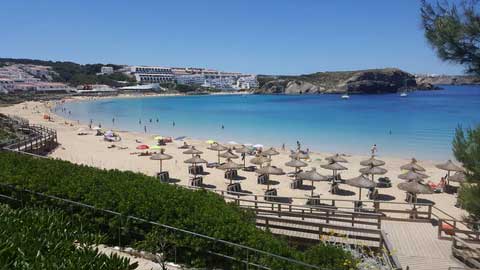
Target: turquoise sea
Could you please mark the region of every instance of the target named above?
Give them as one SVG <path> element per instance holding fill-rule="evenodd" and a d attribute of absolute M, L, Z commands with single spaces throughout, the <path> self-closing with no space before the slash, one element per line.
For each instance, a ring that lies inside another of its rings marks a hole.
<path fill-rule="evenodd" d="M 349 100 L 342 100 L 339 95 L 242 95 L 155 97 L 123 99 L 108 99 L 67 103 L 65 113 L 57 109 L 57 113 L 69 118 L 86 123 L 92 120 L 95 126 L 101 123 L 103 127 L 112 127 L 116 129 L 143 132 L 145 125 L 148 133 L 174 137 L 185 136 L 204 139 L 279 146 L 283 143 L 293 148 L 298 140 L 307 148 L 313 151 L 336 152 L 355 154 L 368 154 L 373 143 L 377 144 L 380 155 L 402 157 L 416 157 L 422 159 L 444 160 L 451 157 L 451 143 L 456 126 L 470 127 L 480 124 L 480 86 L 443 86 L 445 90 L 435 91 L 419 91 L 410 93 L 408 97 L 401 97 L 397 94 L 373 95 L 352 95 Z"/>

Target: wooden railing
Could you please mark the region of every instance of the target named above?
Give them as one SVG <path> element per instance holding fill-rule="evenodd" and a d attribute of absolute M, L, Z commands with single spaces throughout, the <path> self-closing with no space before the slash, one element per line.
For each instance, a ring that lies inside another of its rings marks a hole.
<path fill-rule="evenodd" d="M 475 246 L 455 236 L 451 239 L 453 240 L 452 245 L 452 252 L 453 256 L 460 260 L 468 266 L 476 269 L 480 269 L 480 250 L 479 246 Z"/>
<path fill-rule="evenodd" d="M 46 127 L 39 125 L 25 124 L 20 127 L 24 130 L 28 130 L 31 134 L 28 138 L 18 141 L 4 147 L 5 150 L 20 152 L 24 152 L 32 154 L 40 155 L 53 150 L 58 145 L 57 134 L 56 130 Z"/>

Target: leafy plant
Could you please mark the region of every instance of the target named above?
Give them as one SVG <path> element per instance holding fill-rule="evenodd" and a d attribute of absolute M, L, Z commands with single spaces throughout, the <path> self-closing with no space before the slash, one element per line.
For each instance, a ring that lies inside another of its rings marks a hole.
<path fill-rule="evenodd" d="M 161 183 L 154 178 L 143 174 L 113 170 L 106 170 L 73 164 L 62 160 L 40 159 L 13 153 L 0 153 L 0 180 L 3 182 L 92 205 L 99 208 L 112 210 L 183 229 L 255 248 L 279 255 L 299 260 L 305 260 L 311 257 L 317 258 L 311 262 L 323 267 L 338 269 L 348 269 L 352 265 L 337 264 L 338 261 L 354 261 L 349 253 L 340 248 L 324 246 L 316 247 L 304 253 L 290 246 L 283 239 L 274 237 L 271 233 L 256 229 L 253 213 L 247 212 L 232 204 L 226 203 L 223 198 L 211 192 L 203 191 L 194 191 L 171 185 Z M 241 250 L 186 234 L 164 230 L 162 241 L 167 243 L 155 243 L 158 232 L 148 225 L 134 221 L 116 218 L 81 209 L 71 209 L 64 205 L 58 205 L 89 220 L 94 220 L 104 233 L 110 234 L 111 244 L 134 245 L 148 247 L 151 252 L 159 252 L 162 248 L 176 246 L 181 262 L 200 267 L 221 265 L 225 269 L 231 269 L 231 265 L 224 267 L 225 261 L 207 252 L 216 252 L 244 258 L 248 255 Z M 305 269 L 265 255 L 248 254 L 251 261 L 269 266 L 273 269 Z M 47 204 L 52 205 L 53 201 L 49 200 Z M 332 256 L 339 259 L 332 260 Z"/>

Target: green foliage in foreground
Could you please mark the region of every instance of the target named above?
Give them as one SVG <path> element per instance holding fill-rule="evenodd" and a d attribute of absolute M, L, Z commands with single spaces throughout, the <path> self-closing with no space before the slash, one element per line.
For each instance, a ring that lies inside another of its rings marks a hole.
<path fill-rule="evenodd" d="M 37 191 L 93 205 L 99 208 L 114 210 L 127 215 L 132 215 L 217 238 L 245 245 L 276 254 L 315 264 L 330 269 L 349 269 L 352 264 L 345 264 L 345 261 L 354 261 L 349 253 L 339 248 L 322 244 L 304 252 L 294 249 L 283 240 L 256 228 L 252 214 L 245 212 L 232 204 L 228 204 L 219 196 L 211 192 L 189 190 L 176 186 L 161 183 L 154 178 L 142 174 L 112 170 L 105 170 L 73 164 L 65 161 L 46 159 L 40 159 L 12 153 L 0 153 L 0 182 L 17 185 Z M 123 245 L 134 245 L 143 247 L 155 252 L 161 251 L 166 244 L 182 249 L 178 253 L 182 262 L 200 267 L 221 265 L 223 269 L 237 269 L 216 260 L 206 251 L 213 251 L 231 255 L 246 257 L 241 251 L 224 245 L 178 233 L 168 233 L 164 230 L 158 230 L 144 224 L 130 221 L 127 225 L 119 219 L 99 216 L 89 217 L 92 212 L 79 212 L 82 216 L 101 223 L 104 232 L 118 232 L 118 228 L 122 228 L 123 234 L 121 240 Z M 269 266 L 273 269 L 307 269 L 272 258 L 249 253 L 250 260 Z M 165 239 L 158 239 L 159 234 Z M 52 205 L 52 201 L 47 202 Z"/>
<path fill-rule="evenodd" d="M 457 160 L 463 163 L 464 168 L 468 171 L 467 176 L 467 183 L 463 184 L 459 194 L 462 204 L 474 220 L 480 220 L 480 125 L 477 128 L 464 130 L 461 128 L 457 128 L 455 137 L 453 143 L 453 151 Z"/>
<path fill-rule="evenodd" d="M 454 1 L 432 1 L 422 0 L 421 17 L 422 15 L 422 25 L 425 31 L 425 37 L 435 50 L 440 59 L 464 65 L 467 69 L 466 71 L 476 75 L 480 75 L 480 45 L 479 41 L 480 37 L 480 17 L 478 0 Z"/>
<path fill-rule="evenodd" d="M 136 269 L 137 263 L 130 265 L 129 260 L 115 255 L 109 256 L 98 253 L 98 250 L 90 246 L 103 238 L 99 235 L 87 233 L 77 224 L 61 213 L 44 209 L 31 209 L 15 210 L 0 204 L 0 269 L 60 269 L 85 270 L 89 269 L 116 270 L 123 270 Z M 74 240 L 85 245 L 75 245 Z"/>

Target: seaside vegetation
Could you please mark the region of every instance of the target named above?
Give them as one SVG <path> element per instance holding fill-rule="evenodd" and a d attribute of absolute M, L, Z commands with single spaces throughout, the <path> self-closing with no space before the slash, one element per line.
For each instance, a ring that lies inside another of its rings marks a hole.
<path fill-rule="evenodd" d="M 120 72 L 116 72 L 108 75 L 97 75 L 101 70 L 101 66 L 108 66 L 113 67 L 114 71 L 115 71 L 123 67 L 122 66 L 111 64 L 104 65 L 102 64 L 89 64 L 83 65 L 72 62 L 54 61 L 50 61 L 27 59 L 4 58 L 0 58 L 0 65 L 15 64 L 28 64 L 46 66 L 51 67 L 54 72 L 52 77 L 53 81 L 67 83 L 73 86 L 88 84 L 105 84 L 111 86 L 124 86 L 120 81 L 130 83 L 135 83 L 135 78 L 126 75 Z"/>
<path fill-rule="evenodd" d="M 34 158 L 30 156 L 3 152 L 0 156 L 0 181 L 5 184 L 9 184 L 95 206 L 96 208 L 107 209 L 153 221 L 258 249 L 313 264 L 328 269 L 353 269 L 357 263 L 350 253 L 341 248 L 323 243 L 304 250 L 289 245 L 286 240 L 274 236 L 270 233 L 256 228 L 253 213 L 243 210 L 231 203 L 226 203 L 221 196 L 204 190 L 195 191 L 172 185 L 160 183 L 157 179 L 143 174 L 128 171 L 104 170 L 59 160 Z M 173 261 L 173 255 L 178 262 L 197 267 L 222 267 L 222 269 L 237 269 L 241 266 L 214 256 L 207 252 L 216 252 L 245 258 L 247 254 L 239 249 L 177 232 L 170 231 L 135 221 L 123 219 L 76 207 L 67 206 L 48 199 L 47 205 L 58 207 L 72 214 L 95 222 L 101 232 L 109 236 L 105 244 L 131 246 L 151 252 L 162 252 L 167 260 Z M 276 269 L 308 269 L 301 266 L 285 262 L 268 256 L 250 253 L 249 260 Z M 17 194 L 8 189 L 0 188 L 3 194 Z M 42 204 L 41 199 L 30 197 L 31 201 Z M 29 197 L 23 193 L 23 198 Z"/>
<path fill-rule="evenodd" d="M 476 75 L 480 75 L 480 60 L 479 56 L 480 50 L 480 43 L 478 42 L 480 38 L 480 18 L 478 0 L 452 1 L 432 1 L 422 0 L 421 17 L 426 39 L 436 52 L 439 58 L 446 61 L 460 64 L 465 66 L 467 72 Z"/>
<path fill-rule="evenodd" d="M 469 219 L 477 222 L 480 221 L 480 125 L 475 128 L 470 128 L 465 130 L 460 127 L 456 129 L 456 134 L 453 141 L 453 151 L 455 156 L 458 161 L 462 162 L 464 167 L 467 171 L 467 183 L 463 184 L 459 192 L 459 198 L 463 207 L 467 210 L 470 215 Z"/>
<path fill-rule="evenodd" d="M 58 211 L 39 208 L 14 209 L 0 204 L 0 269 L 67 269 L 84 270 L 91 269 L 114 270 L 128 270 L 137 268 L 137 263 L 130 264 L 129 260 L 114 254 L 108 256 L 98 252 L 94 245 L 103 241 L 104 235 L 88 232 L 89 229 L 70 217 Z"/>

